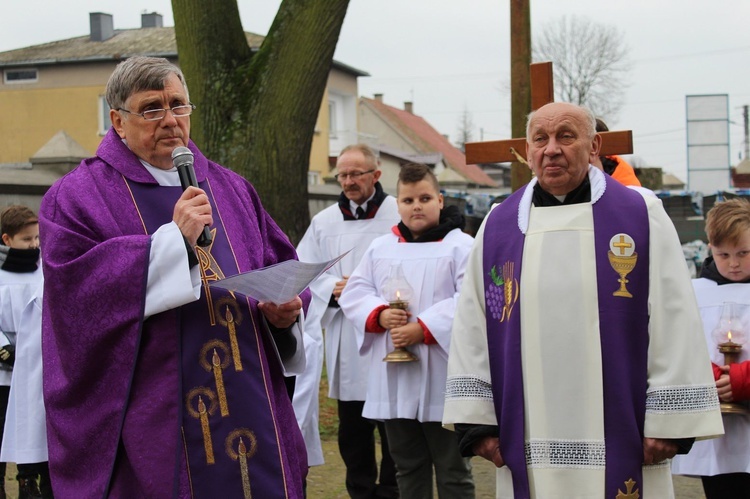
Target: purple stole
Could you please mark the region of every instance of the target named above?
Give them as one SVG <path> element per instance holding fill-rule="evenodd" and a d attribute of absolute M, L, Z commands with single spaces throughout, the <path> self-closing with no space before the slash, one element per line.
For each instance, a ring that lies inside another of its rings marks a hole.
<path fill-rule="evenodd" d="M 276 409 L 271 391 L 272 379 L 263 342 L 273 340 L 260 338 L 266 333 L 259 330 L 257 308 L 240 295 L 235 297 L 223 290 L 211 288 L 212 307 L 215 311 L 214 324 L 210 323 L 209 306 L 204 285 L 199 300 L 178 308 L 181 385 L 178 393 L 180 412 L 179 427 L 175 428 L 174 438 L 178 440 L 174 484 L 189 481 L 191 496 L 197 498 L 230 497 L 249 497 L 276 498 L 297 497 L 288 487 L 285 479 L 292 474 L 281 465 L 285 461 L 277 433 L 280 425 L 275 417 Z M 182 192 L 181 187 L 168 187 L 127 181 L 147 232 L 151 234 L 162 225 L 171 221 L 174 205 Z M 210 253 L 225 276 L 237 275 L 238 268 L 208 183 L 202 181 L 199 186 L 207 192 L 215 214 L 214 223 L 211 227 L 214 241 Z M 234 357 L 229 323 L 226 314 L 227 308 L 232 314 L 232 324 L 239 347 L 240 370 Z M 240 438 L 244 446 L 245 456 L 239 455 Z M 182 495 L 175 490 L 175 496 Z"/>
<path fill-rule="evenodd" d="M 605 486 L 602 497 L 615 498 L 619 489 L 624 490 L 626 481 L 632 478 L 644 499 L 642 475 L 643 450 L 642 446 L 647 384 L 649 261 L 649 222 L 646 204 L 640 194 L 623 186 L 606 174 L 606 191 L 593 206 L 597 282 L 604 394 Z M 489 214 L 484 234 L 483 262 L 488 343 L 492 388 L 502 455 L 512 474 L 515 498 L 521 499 L 530 497 L 525 444 L 525 429 L 520 320 L 522 303 L 516 301 L 511 313 L 502 315 L 505 297 L 503 285 L 499 290 L 497 284 L 505 262 L 512 262 L 512 279 L 503 278 L 505 282 L 511 281 L 511 295 L 520 294 L 522 261 L 525 236 L 518 227 L 518 211 L 524 189 L 516 192 Z M 636 244 L 637 264 L 627 276 L 627 290 L 632 294 L 631 298 L 612 295 L 619 289 L 618 274 L 609 263 L 610 239 L 621 232 L 631 236 Z"/>

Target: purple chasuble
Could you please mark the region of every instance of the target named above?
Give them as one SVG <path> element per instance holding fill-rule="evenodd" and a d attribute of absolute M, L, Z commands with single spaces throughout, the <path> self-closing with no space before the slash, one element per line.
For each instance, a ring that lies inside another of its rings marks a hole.
<path fill-rule="evenodd" d="M 187 453 L 188 473 L 194 497 L 241 497 L 243 478 L 257 497 L 285 497 L 281 455 L 277 433 L 266 431 L 277 426 L 273 416 L 276 411 L 275 404 L 266 387 L 272 384 L 261 337 L 264 333 L 258 328 L 257 318 L 252 318 L 246 297 L 239 295 L 236 299 L 223 289 L 210 288 L 212 303 L 208 304 L 205 287 L 199 300 L 181 307 L 179 313 L 182 395 L 181 427 L 184 449 Z M 161 225 L 171 222 L 171 211 L 182 192 L 180 187 L 163 187 L 129 182 L 137 206 L 149 233 L 154 233 Z M 213 244 L 207 249 L 197 248 L 203 262 L 212 257 L 224 276 L 236 275 L 238 271 L 221 219 L 217 218 L 212 226 Z M 206 446 L 198 403 L 199 395 L 204 403 L 209 428 L 211 463 L 207 457 Z M 227 308 L 231 314 L 240 360 L 235 363 L 226 315 Z M 246 477 L 242 477 L 238 446 L 241 437 L 246 448 Z M 217 382 L 213 360 L 213 351 L 217 351 L 221 382 Z M 210 188 L 205 182 L 201 187 L 213 198 Z M 213 309 L 213 325 L 209 319 L 209 307 Z M 217 384 L 223 386 L 224 396 L 218 392 Z M 252 459 L 259 454 L 265 459 Z M 265 379 L 253 379 L 257 374 Z"/>
<path fill-rule="evenodd" d="M 605 175 L 606 191 L 593 205 L 597 283 L 604 392 L 605 486 L 602 497 L 615 497 L 628 479 L 634 480 L 644 496 L 642 476 L 643 449 L 642 445 L 647 384 L 649 261 L 649 222 L 646 204 L 641 195 Z M 488 344 L 493 397 L 499 429 L 500 446 L 503 457 L 512 474 L 515 498 L 529 498 L 530 492 L 527 471 L 521 343 L 523 339 L 521 328 L 522 303 L 516 302 L 509 313 L 506 309 L 506 290 L 512 296 L 520 295 L 522 259 L 525 236 L 518 227 L 518 212 L 524 189 L 516 192 L 489 214 L 484 234 L 483 258 Z M 627 276 L 627 288 L 633 297 L 613 296 L 619 288 L 618 275 L 609 262 L 610 240 L 618 234 L 626 234 L 633 238 L 637 252 L 637 264 Z M 502 271 L 506 262 L 513 262 L 511 278 Z"/>
<path fill-rule="evenodd" d="M 204 285 L 200 300 L 143 319 L 151 233 L 170 220 L 181 188 L 160 186 L 111 129 L 93 158 L 88 159 L 50 188 L 40 208 L 40 230 L 44 235 L 45 300 L 43 330 L 44 387 L 52 484 L 59 497 L 239 497 L 302 498 L 302 480 L 307 471 L 306 453 L 269 334 L 265 333 L 256 301 L 211 290 L 210 303 L 216 312 L 212 318 Z M 208 194 L 213 208 L 215 241 L 209 252 L 200 254 L 206 267 L 229 276 L 296 257 L 294 248 L 264 209 L 251 184 L 236 174 L 206 159 L 191 141 L 197 179 Z M 236 345 L 232 344 L 226 309 L 230 309 Z M 244 463 L 237 451 L 240 437 L 245 447 Z"/>

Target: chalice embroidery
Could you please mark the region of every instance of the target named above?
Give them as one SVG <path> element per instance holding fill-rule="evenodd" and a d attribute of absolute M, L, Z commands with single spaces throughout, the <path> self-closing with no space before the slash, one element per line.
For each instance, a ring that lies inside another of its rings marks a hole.
<path fill-rule="evenodd" d="M 636 264 L 638 255 L 635 251 L 635 243 L 632 237 L 624 233 L 620 233 L 612 237 L 609 243 L 610 250 L 608 254 L 609 261 L 613 269 L 618 273 L 620 286 L 613 294 L 613 296 L 632 298 L 633 296 L 627 289 L 626 285 L 629 281 L 626 277 L 634 268 Z"/>

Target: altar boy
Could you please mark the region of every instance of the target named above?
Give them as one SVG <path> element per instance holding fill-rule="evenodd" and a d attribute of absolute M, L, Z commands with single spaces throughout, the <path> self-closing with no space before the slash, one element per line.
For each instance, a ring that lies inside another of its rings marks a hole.
<path fill-rule="evenodd" d="M 361 356 L 369 356 L 371 362 L 363 417 L 384 421 L 392 455 L 397 469 L 397 480 L 401 497 L 416 498 L 432 498 L 432 474 L 434 466 L 439 497 L 474 498 L 474 486 L 469 462 L 460 455 L 455 435 L 441 426 L 451 328 L 455 305 L 473 239 L 462 231 L 464 219 L 456 207 L 443 208 L 443 199 L 436 177 L 425 164 L 410 164 L 401 168 L 398 184 L 398 208 L 401 222 L 392 228 L 392 233 L 374 240 L 351 277 L 338 302 L 347 317 L 355 326 Z M 393 265 L 400 265 L 407 281 L 414 292 L 406 310 L 391 309 L 384 292 Z M 395 347 L 406 348 L 419 359 L 411 362 L 385 362 L 381 360 Z"/>
<path fill-rule="evenodd" d="M 9 205 L 0 214 L 0 230 L 2 241 L 0 248 L 0 341 L 7 344 L 8 338 L 14 338 L 13 344 L 0 347 L 0 384 L 9 386 L 0 386 L 0 415 L 3 423 L 0 429 L 1 448 L 0 453 L 0 476 L 5 476 L 5 462 L 17 462 L 19 498 L 41 498 L 48 499 L 53 497 L 49 475 L 44 403 L 42 393 L 41 308 L 36 299 L 43 282 L 40 258 L 39 225 L 37 215 L 30 208 L 20 205 Z M 5 497 L 2 487 L 5 483 L 0 483 L 0 497 Z"/>
<path fill-rule="evenodd" d="M 734 403 L 748 412 L 750 397 L 750 364 L 749 345 L 745 344 L 738 355 L 738 362 L 728 365 L 717 347 L 719 343 L 730 339 L 741 344 L 750 339 L 750 202 L 742 197 L 718 203 L 707 213 L 705 229 L 711 253 L 703 264 L 700 278 L 693 280 L 720 401 L 726 403 Z M 720 438 L 696 442 L 688 455 L 674 456 L 673 474 L 701 476 L 706 499 L 735 499 L 746 498 L 750 490 L 750 417 L 744 414 L 723 414 L 725 435 Z M 733 339 L 726 336 L 729 330 L 735 331 Z M 731 310 L 734 316 L 730 318 L 723 316 Z M 729 319 L 731 323 L 721 324 Z"/>

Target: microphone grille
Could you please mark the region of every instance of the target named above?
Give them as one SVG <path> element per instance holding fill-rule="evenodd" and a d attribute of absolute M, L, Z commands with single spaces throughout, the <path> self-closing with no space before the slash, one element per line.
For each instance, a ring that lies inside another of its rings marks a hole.
<path fill-rule="evenodd" d="M 188 164 L 192 165 L 194 160 L 194 156 L 192 152 L 187 147 L 181 146 L 174 149 L 171 156 L 172 158 L 173 167 L 178 167 L 181 165 Z"/>
<path fill-rule="evenodd" d="M 189 148 L 183 146 L 179 146 L 174 149 L 171 156 L 173 160 L 174 159 L 180 156 L 184 155 L 188 155 L 193 156 L 192 150 L 191 152 Z"/>

